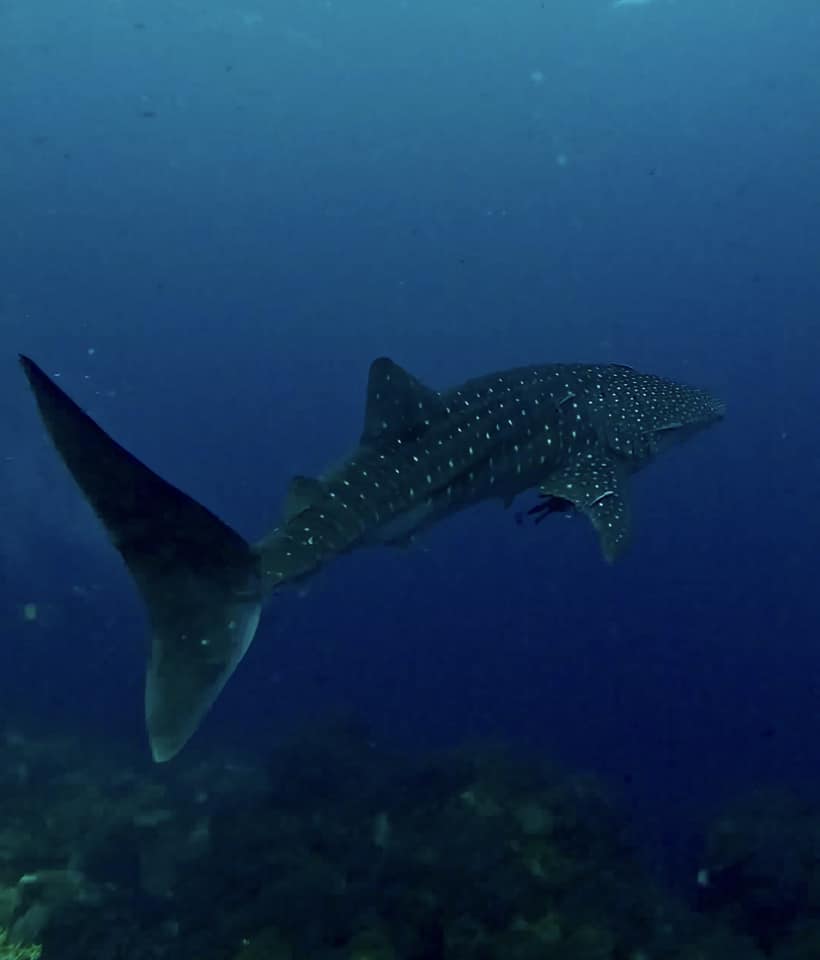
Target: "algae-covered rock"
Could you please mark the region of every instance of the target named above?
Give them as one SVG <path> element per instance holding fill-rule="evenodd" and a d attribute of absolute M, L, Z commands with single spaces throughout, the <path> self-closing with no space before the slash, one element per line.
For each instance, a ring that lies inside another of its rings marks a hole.
<path fill-rule="evenodd" d="M 772 951 L 788 940 L 792 930 L 820 916 L 820 807 L 784 792 L 761 791 L 747 798 L 719 818 L 712 826 L 698 876 L 699 905 L 703 911 L 719 918 L 739 933 L 750 937 L 765 951 Z"/>
<path fill-rule="evenodd" d="M 19 906 L 20 902 L 20 892 L 18 884 L 9 884 L 0 887 L 0 929 L 7 928 Z"/>
<path fill-rule="evenodd" d="M 820 956 L 820 917 L 808 917 L 799 921 L 772 953 L 773 960 L 818 960 Z"/>
<path fill-rule="evenodd" d="M 561 942 L 563 938 L 560 920 L 556 913 L 549 913 L 532 921 L 528 921 L 521 917 L 516 917 L 510 927 L 511 932 L 525 937 L 544 946 L 549 946 Z"/>
<path fill-rule="evenodd" d="M 617 945 L 615 935 L 603 924 L 585 923 L 580 925 L 569 933 L 563 945 L 562 953 L 566 960 L 615 960 L 617 953 Z"/>
<path fill-rule="evenodd" d="M 383 930 L 376 928 L 366 929 L 359 933 L 351 940 L 346 949 L 347 960 L 399 960 L 399 956 L 396 952 L 388 936 Z"/>
<path fill-rule="evenodd" d="M 481 922 L 474 917 L 466 914 L 454 918 L 445 930 L 444 951 L 446 957 L 452 960 L 482 960 L 486 957 L 491 957 L 494 951 L 493 939 Z"/>
<path fill-rule="evenodd" d="M 239 949 L 231 960 L 294 960 L 291 948 L 277 928 L 269 927 L 242 942 Z"/>
<path fill-rule="evenodd" d="M 540 803 L 530 801 L 521 804 L 515 809 L 514 813 L 523 833 L 530 835 L 542 835 L 549 834 L 555 826 L 554 818 L 549 808 Z"/>
<path fill-rule="evenodd" d="M 466 808 L 477 816 L 482 818 L 499 816 L 503 812 L 502 807 L 498 800 L 493 796 L 491 791 L 481 784 L 473 784 L 459 795 L 461 800 Z"/>
<path fill-rule="evenodd" d="M 372 839 L 374 846 L 380 849 L 384 849 L 389 845 L 392 833 L 392 825 L 388 811 L 380 811 L 375 817 L 373 821 L 372 832 Z"/>
<path fill-rule="evenodd" d="M 12 941 L 4 928 L 0 928 L 0 960 L 39 960 L 42 952 L 41 946 L 37 945 L 26 945 L 19 942 Z"/>

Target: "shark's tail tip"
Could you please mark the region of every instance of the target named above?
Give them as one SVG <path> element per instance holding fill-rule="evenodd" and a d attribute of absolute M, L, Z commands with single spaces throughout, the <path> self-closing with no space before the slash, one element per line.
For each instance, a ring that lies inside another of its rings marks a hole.
<path fill-rule="evenodd" d="M 257 555 L 242 537 L 204 507 L 157 475 L 112 439 L 33 361 L 21 354 L 20 359 L 35 396 L 43 420 L 57 450 L 123 558 L 138 587 L 147 611 L 151 630 L 151 655 L 146 678 L 145 707 L 152 754 L 158 763 L 171 759 L 191 737 L 251 644 L 260 617 L 262 597 Z"/>
<path fill-rule="evenodd" d="M 197 581 L 191 579 L 191 570 L 182 568 L 178 571 L 173 600 L 145 597 L 152 623 L 152 651 L 145 682 L 145 716 L 151 752 L 155 762 L 166 762 L 176 756 L 194 734 L 250 646 L 260 619 L 262 603 L 258 587 L 248 594 L 237 590 L 233 572 L 229 569 L 215 575 L 209 574 Z"/>

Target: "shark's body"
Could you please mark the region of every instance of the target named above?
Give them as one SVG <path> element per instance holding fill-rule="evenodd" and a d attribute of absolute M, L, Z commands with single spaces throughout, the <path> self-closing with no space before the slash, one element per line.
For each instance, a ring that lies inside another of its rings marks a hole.
<path fill-rule="evenodd" d="M 146 716 L 154 759 L 168 760 L 185 744 L 248 648 L 256 630 L 264 600 L 279 587 L 308 578 L 330 560 L 363 545 L 405 543 L 414 533 L 451 514 L 486 499 L 499 498 L 507 504 L 519 493 L 537 487 L 549 506 L 569 502 L 593 522 L 607 560 L 615 560 L 629 539 L 628 477 L 668 444 L 721 419 L 724 405 L 707 392 L 616 365 L 560 364 L 525 367 L 477 378 L 447 392 L 432 391 L 387 358 L 374 361 L 369 374 L 364 428 L 358 448 L 340 468 L 322 479 L 294 478 L 279 527 L 252 546 L 202 506 L 152 472 L 105 433 L 32 360 L 21 359 L 51 438 L 133 574 L 149 614 L 153 642 L 146 683 Z"/>

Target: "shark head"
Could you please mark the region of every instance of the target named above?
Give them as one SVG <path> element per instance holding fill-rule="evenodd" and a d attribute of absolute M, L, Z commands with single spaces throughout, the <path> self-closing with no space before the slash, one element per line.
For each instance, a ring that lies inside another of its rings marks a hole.
<path fill-rule="evenodd" d="M 723 401 L 708 391 L 653 375 L 640 373 L 630 367 L 618 364 L 609 364 L 605 369 L 605 387 L 614 401 L 607 411 L 602 433 L 614 453 L 633 459 L 646 455 L 651 458 L 653 454 L 685 440 L 723 419 L 726 409 Z"/>
<path fill-rule="evenodd" d="M 723 419 L 726 413 L 726 406 L 724 401 L 706 391 L 672 384 L 675 395 L 671 404 L 668 419 L 659 421 L 653 425 L 653 439 L 656 452 L 661 452 L 672 446 L 683 442 Z"/>

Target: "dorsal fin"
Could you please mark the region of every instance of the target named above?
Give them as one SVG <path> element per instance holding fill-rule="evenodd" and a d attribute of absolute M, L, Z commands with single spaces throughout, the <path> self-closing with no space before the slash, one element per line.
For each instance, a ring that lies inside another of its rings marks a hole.
<path fill-rule="evenodd" d="M 284 501 L 283 513 L 285 522 L 289 521 L 315 504 L 322 498 L 324 492 L 320 480 L 298 475 L 292 478 Z"/>
<path fill-rule="evenodd" d="M 432 419 L 443 413 L 443 406 L 439 395 L 388 358 L 378 358 L 371 365 L 368 380 L 365 419 L 361 441 L 362 445 L 374 445 L 379 442 L 399 438 L 403 439 L 418 437 L 428 427 Z"/>

